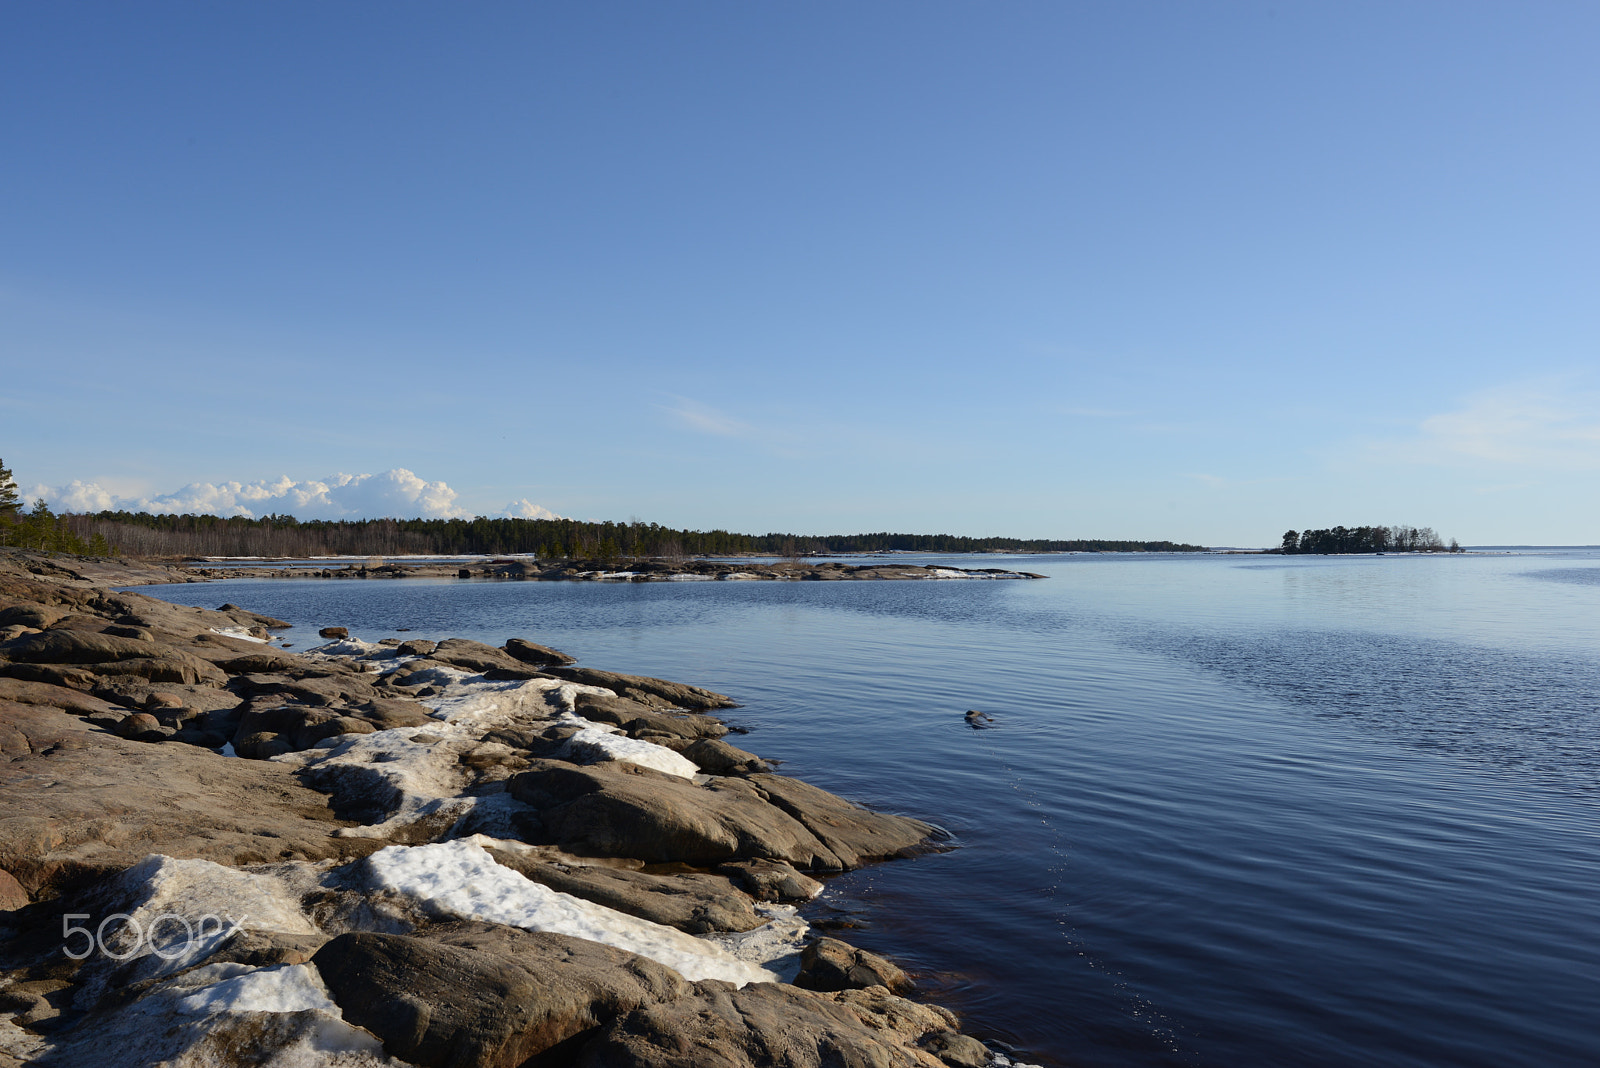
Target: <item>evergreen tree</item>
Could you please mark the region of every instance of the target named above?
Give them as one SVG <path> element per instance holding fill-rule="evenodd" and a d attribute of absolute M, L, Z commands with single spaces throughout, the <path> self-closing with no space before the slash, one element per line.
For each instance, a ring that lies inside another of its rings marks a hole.
<path fill-rule="evenodd" d="M 14 524 L 21 504 L 16 484 L 12 473 L 4 464 L 0 458 L 0 544 L 10 543 L 11 528 Z"/>

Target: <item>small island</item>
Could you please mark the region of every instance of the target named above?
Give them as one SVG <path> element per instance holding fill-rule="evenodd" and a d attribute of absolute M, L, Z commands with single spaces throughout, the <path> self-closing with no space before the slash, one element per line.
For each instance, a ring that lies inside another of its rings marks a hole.
<path fill-rule="evenodd" d="M 1395 525 L 1346 527 L 1299 531 L 1291 529 L 1284 533 L 1280 547 L 1266 551 L 1270 553 L 1326 555 L 1388 553 L 1459 553 L 1464 551 L 1456 539 L 1451 538 L 1448 544 L 1431 528 Z"/>

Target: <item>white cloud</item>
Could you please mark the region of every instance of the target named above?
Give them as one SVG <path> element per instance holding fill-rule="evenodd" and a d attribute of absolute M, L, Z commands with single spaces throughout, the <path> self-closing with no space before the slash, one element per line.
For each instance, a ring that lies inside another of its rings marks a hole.
<path fill-rule="evenodd" d="M 1468 396 L 1460 408 L 1423 419 L 1414 441 L 1384 444 L 1385 453 L 1397 445 L 1400 451 L 1389 456 L 1434 463 L 1486 465 L 1565 471 L 1600 469 L 1600 392 L 1567 388 L 1559 380 L 1510 385 Z"/>
<path fill-rule="evenodd" d="M 529 519 L 557 519 L 562 518 L 551 511 L 526 499 L 522 498 L 508 503 L 500 514 L 510 517 Z"/>
<path fill-rule="evenodd" d="M 270 513 L 292 515 L 300 519 L 415 518 L 470 518 L 473 513 L 456 505 L 457 492 L 441 481 L 427 482 L 409 470 L 397 468 L 378 474 L 336 474 L 320 480 L 294 481 L 288 477 L 250 482 L 194 482 L 172 493 L 153 496 L 117 496 L 97 483 L 76 481 L 62 487 L 32 486 L 27 499 L 42 497 L 57 511 L 88 512 L 116 510 L 257 517 Z M 529 518 L 556 518 L 551 512 L 525 499 L 513 502 L 500 514 Z"/>
<path fill-rule="evenodd" d="M 682 397 L 673 397 L 674 404 L 659 406 L 674 417 L 683 427 L 703 433 L 729 437 L 752 437 L 756 429 L 751 425 L 701 403 Z"/>

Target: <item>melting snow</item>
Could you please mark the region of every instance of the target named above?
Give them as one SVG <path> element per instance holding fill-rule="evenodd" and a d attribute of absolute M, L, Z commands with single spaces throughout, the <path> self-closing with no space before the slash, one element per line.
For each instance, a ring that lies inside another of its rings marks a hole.
<path fill-rule="evenodd" d="M 565 751 L 582 763 L 597 760 L 615 760 L 628 762 L 692 780 L 699 772 L 698 766 L 678 753 L 664 747 L 600 729 L 590 727 L 579 731 L 567 741 Z"/>
<path fill-rule="evenodd" d="M 210 628 L 211 632 L 228 637 L 263 644 L 270 643 L 270 638 L 263 638 L 252 635 L 248 629 L 240 627 L 228 628 L 215 628 Z"/>
<path fill-rule="evenodd" d="M 434 915 L 481 920 L 591 940 L 642 955 L 674 969 L 691 981 L 714 978 L 742 986 L 750 982 L 778 982 L 776 973 L 746 962 L 711 942 L 550 889 L 498 864 L 475 838 L 422 846 L 390 846 L 368 857 L 365 863 L 375 889 L 404 895 Z"/>
<path fill-rule="evenodd" d="M 308 1010 L 318 1010 L 337 1015 L 340 1011 L 314 967 L 302 964 L 251 969 L 204 987 L 196 993 L 181 999 L 178 1005 L 184 1012 L 207 1015 L 219 1012 L 259 1012 L 284 1013 Z"/>

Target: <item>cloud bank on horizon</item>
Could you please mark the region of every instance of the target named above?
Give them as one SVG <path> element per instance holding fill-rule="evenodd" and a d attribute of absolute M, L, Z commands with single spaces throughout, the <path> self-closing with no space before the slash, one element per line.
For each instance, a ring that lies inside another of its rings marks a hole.
<path fill-rule="evenodd" d="M 141 497 L 118 496 L 95 482 L 74 481 L 59 488 L 36 484 L 27 494 L 29 500 L 42 498 L 56 511 L 86 513 L 114 510 L 160 514 L 201 514 L 257 518 L 270 514 L 287 514 L 302 520 L 327 520 L 377 518 L 472 518 L 475 513 L 457 506 L 458 493 L 443 481 L 426 481 L 408 469 L 396 468 L 377 474 L 335 474 L 322 479 L 295 481 L 285 475 L 278 479 L 249 482 L 193 482 L 170 494 Z M 562 518 L 551 511 L 524 498 L 509 502 L 496 516 L 532 519 Z"/>

